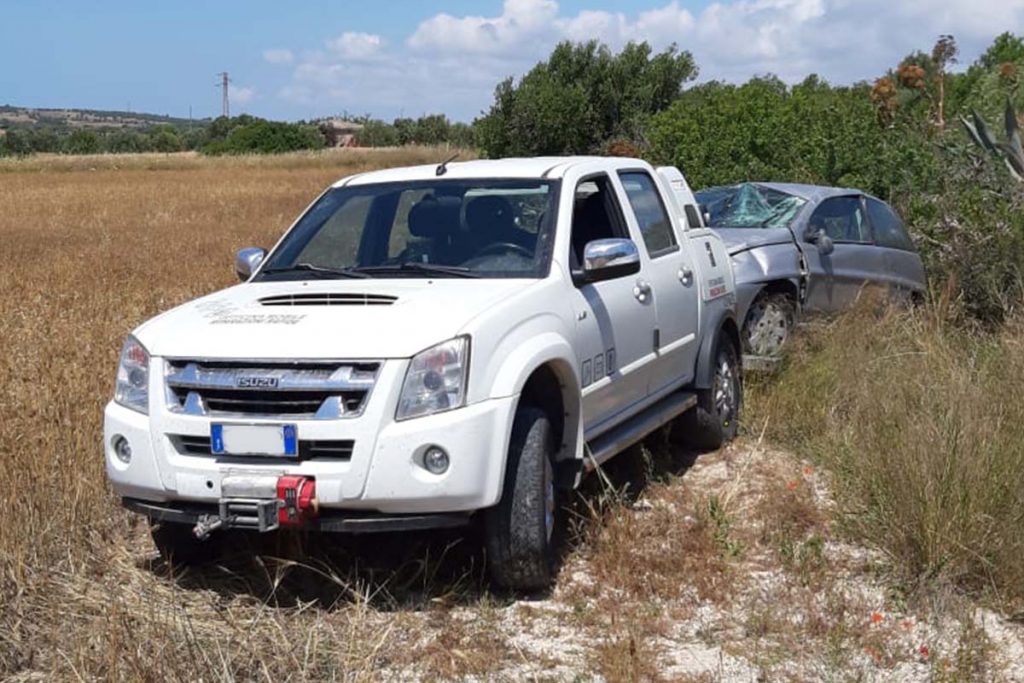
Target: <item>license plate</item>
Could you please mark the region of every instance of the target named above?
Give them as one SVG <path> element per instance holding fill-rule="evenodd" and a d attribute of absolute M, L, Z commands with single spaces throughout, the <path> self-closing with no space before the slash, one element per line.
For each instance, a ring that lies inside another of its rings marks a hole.
<path fill-rule="evenodd" d="M 298 453 L 297 427 L 293 425 L 255 425 L 221 424 L 211 424 L 211 453 L 216 454 L 273 456 L 284 457 L 296 457 Z"/>

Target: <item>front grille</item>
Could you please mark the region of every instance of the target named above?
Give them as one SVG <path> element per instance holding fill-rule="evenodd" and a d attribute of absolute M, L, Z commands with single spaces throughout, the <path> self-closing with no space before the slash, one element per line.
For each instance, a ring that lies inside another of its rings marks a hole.
<path fill-rule="evenodd" d="M 264 306 L 383 306 L 390 305 L 397 301 L 397 297 L 387 295 L 350 293 L 302 293 L 270 296 L 259 299 L 260 304 Z"/>
<path fill-rule="evenodd" d="M 354 448 L 354 440 L 300 440 L 298 446 L 299 460 L 320 459 L 333 459 L 343 461 L 350 461 Z M 179 453 L 197 456 L 212 456 L 211 447 L 211 440 L 209 436 L 180 435 L 171 435 L 172 444 Z"/>
<path fill-rule="evenodd" d="M 209 361 L 170 361 L 166 378 L 168 405 L 173 412 L 204 416 L 239 416 L 284 417 L 292 419 L 334 419 L 357 416 L 362 413 L 379 371 L 380 363 L 279 363 L 264 363 Z"/>

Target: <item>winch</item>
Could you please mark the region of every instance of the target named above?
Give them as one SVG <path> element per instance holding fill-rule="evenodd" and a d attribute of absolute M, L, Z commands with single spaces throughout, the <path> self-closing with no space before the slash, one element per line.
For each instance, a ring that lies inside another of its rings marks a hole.
<path fill-rule="evenodd" d="M 207 514 L 201 516 L 193 529 L 193 534 L 200 539 L 205 539 L 214 531 L 227 528 L 250 529 L 265 533 L 283 527 L 300 527 L 318 515 L 319 508 L 314 477 L 301 475 L 233 474 L 225 475 L 222 480 L 218 514 Z"/>

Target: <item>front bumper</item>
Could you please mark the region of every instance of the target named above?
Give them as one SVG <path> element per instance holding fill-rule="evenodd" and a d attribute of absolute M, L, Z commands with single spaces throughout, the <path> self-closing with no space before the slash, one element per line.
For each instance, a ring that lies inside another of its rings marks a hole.
<path fill-rule="evenodd" d="M 379 513 L 348 513 L 340 511 L 326 511 L 325 513 L 304 523 L 302 529 L 353 534 L 410 531 L 444 528 L 455 528 L 467 525 L 472 518 L 467 513 L 447 513 L 390 515 Z M 130 498 L 122 498 L 122 504 L 126 509 L 146 516 L 156 522 L 170 522 L 195 526 L 204 516 L 217 515 L 216 506 L 207 504 L 185 503 L 156 503 Z"/>
<path fill-rule="evenodd" d="M 143 503 L 216 505 L 221 497 L 221 479 L 230 473 L 298 475 L 314 478 L 322 514 L 329 517 L 333 511 L 372 512 L 393 515 L 473 512 L 494 505 L 500 499 L 506 453 L 516 402 L 514 397 L 487 400 L 445 413 L 398 422 L 393 420 L 396 397 L 378 391 L 358 418 L 321 421 L 296 422 L 300 439 L 341 439 L 355 441 L 349 460 L 317 459 L 293 460 L 180 453 L 171 435 L 210 436 L 210 418 L 181 415 L 152 407 L 149 417 L 110 402 L 105 410 L 104 445 L 107 474 L 117 495 Z M 448 451 L 451 465 L 443 475 L 432 474 L 420 465 L 423 452 L 432 444 Z M 116 457 L 112 444 L 115 434 L 128 439 L 133 455 L 127 465 Z"/>

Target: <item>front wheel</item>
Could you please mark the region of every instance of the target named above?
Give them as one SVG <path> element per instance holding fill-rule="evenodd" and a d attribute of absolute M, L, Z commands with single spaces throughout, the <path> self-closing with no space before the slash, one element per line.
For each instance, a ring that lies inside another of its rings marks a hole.
<path fill-rule="evenodd" d="M 523 406 L 517 413 L 513 426 L 508 455 L 502 497 L 498 505 L 488 510 L 484 516 L 489 569 L 494 583 L 507 589 L 530 591 L 548 588 L 553 580 L 556 559 L 554 537 L 557 508 L 554 482 L 553 461 L 555 450 L 555 436 L 549 419 L 545 412 L 531 406 Z"/>
<path fill-rule="evenodd" d="M 759 296 L 751 306 L 747 313 L 743 328 L 743 343 L 745 352 L 762 357 L 775 357 L 779 355 L 792 333 L 796 319 L 796 306 L 788 295 L 775 293 Z"/>
<path fill-rule="evenodd" d="M 672 429 L 674 439 L 694 448 L 711 450 L 716 449 L 735 438 L 742 404 L 742 379 L 738 351 L 730 339 L 720 335 L 715 354 L 715 369 L 711 388 L 697 391 L 697 406 L 678 418 Z"/>

